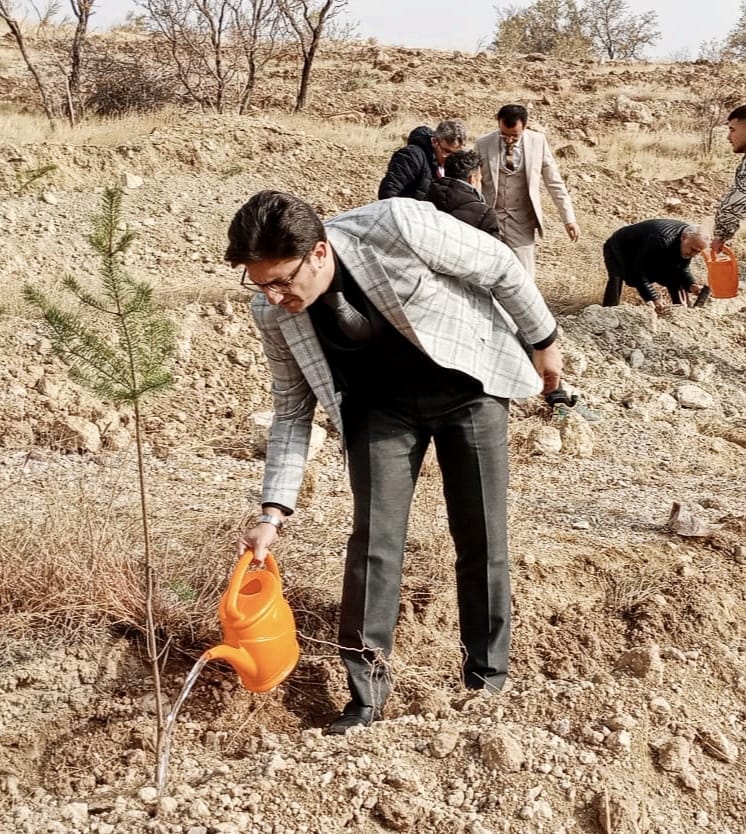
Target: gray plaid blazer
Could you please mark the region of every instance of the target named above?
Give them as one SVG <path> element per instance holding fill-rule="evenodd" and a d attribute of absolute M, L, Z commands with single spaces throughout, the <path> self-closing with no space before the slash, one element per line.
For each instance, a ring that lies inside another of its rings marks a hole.
<path fill-rule="evenodd" d="M 441 366 L 462 371 L 481 381 L 487 394 L 503 398 L 524 397 L 541 391 L 541 382 L 518 342 L 502 307 L 530 343 L 538 343 L 551 335 L 556 323 L 537 289 L 508 247 L 489 235 L 437 210 L 431 203 L 396 197 L 353 209 L 325 223 L 331 246 L 371 302 L 394 327 Z M 274 417 L 268 442 L 262 502 L 273 502 L 294 508 L 305 464 L 313 415 L 317 401 L 342 433 L 340 399 L 308 312 L 293 314 L 269 303 L 264 295 L 258 295 L 251 304 L 272 376 Z"/>

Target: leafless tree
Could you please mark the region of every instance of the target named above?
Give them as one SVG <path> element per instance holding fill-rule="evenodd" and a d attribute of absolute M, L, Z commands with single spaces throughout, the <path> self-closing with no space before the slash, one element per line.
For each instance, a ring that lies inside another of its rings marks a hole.
<path fill-rule="evenodd" d="M 71 125 L 74 126 L 83 109 L 80 93 L 85 42 L 89 22 L 97 0 L 70 0 L 70 7 L 77 22 L 71 41 L 62 29 L 56 30 L 54 37 L 48 35 L 61 12 L 60 3 L 53 0 L 42 10 L 33 1 L 29 0 L 28 4 L 35 12 L 39 21 L 38 33 L 59 69 L 65 91 L 65 103 L 64 110 Z M 11 0 L 0 0 L 0 18 L 7 24 L 39 92 L 45 113 L 52 124 L 58 112 L 53 93 L 55 83 L 54 78 L 46 77 L 41 62 L 32 58 L 24 38 L 22 28 L 14 14 Z"/>
<path fill-rule="evenodd" d="M 255 85 L 258 69 L 267 59 L 277 39 L 276 29 L 279 18 L 276 0 L 137 0 L 137 4 L 145 13 L 146 21 L 167 45 L 169 67 L 189 99 L 201 107 L 223 113 L 233 102 L 231 92 L 238 89 L 238 106 L 241 111 L 245 110 Z"/>
<path fill-rule="evenodd" d="M 54 113 L 49 92 L 40 72 L 31 58 L 23 34 L 22 29 L 10 0 L 0 0 L 0 17 L 6 24 L 20 52 L 26 66 L 33 78 L 41 99 L 43 109 L 51 125 L 55 125 Z"/>
<path fill-rule="evenodd" d="M 738 22 L 730 32 L 728 36 L 727 45 L 737 59 L 742 60 L 746 60 L 746 0 L 742 0 L 740 5 L 739 18 Z"/>
<path fill-rule="evenodd" d="M 279 12 L 276 0 L 233 0 L 231 7 L 234 20 L 235 37 L 245 63 L 245 74 L 239 97 L 239 114 L 246 111 L 255 88 L 259 70 L 271 59 L 282 38 L 283 19 Z"/>
<path fill-rule="evenodd" d="M 296 97 L 295 111 L 299 112 L 306 107 L 312 68 L 326 25 L 346 8 L 348 0 L 321 0 L 317 3 L 312 0 L 277 0 L 281 12 L 295 36 L 302 58 L 301 76 Z"/>
<path fill-rule="evenodd" d="M 70 53 L 70 70 L 67 78 L 69 95 L 69 117 L 71 124 L 75 124 L 76 110 L 82 111 L 82 106 L 80 93 L 81 79 L 81 69 L 89 20 L 94 8 L 94 0 L 70 0 L 72 11 L 77 22 L 74 33 Z"/>
<path fill-rule="evenodd" d="M 626 0 L 587 0 L 583 10 L 585 27 L 596 49 L 601 55 L 610 59 L 631 59 L 640 58 L 645 47 L 653 45 L 659 40 L 658 17 L 655 11 L 648 11 L 641 14 L 632 14 Z"/>

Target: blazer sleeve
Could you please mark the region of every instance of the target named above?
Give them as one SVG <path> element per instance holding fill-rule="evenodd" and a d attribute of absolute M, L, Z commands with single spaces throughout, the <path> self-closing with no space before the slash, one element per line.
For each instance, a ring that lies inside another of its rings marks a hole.
<path fill-rule="evenodd" d="M 543 142 L 541 174 L 545 185 L 558 211 L 563 224 L 575 223 L 576 219 L 571 199 L 550 148 L 546 137 L 542 136 Z"/>
<path fill-rule="evenodd" d="M 379 186 L 378 193 L 378 199 L 384 199 L 401 196 L 405 190 L 417 181 L 422 167 L 422 160 L 421 151 L 415 146 L 407 146 L 396 151 L 390 160 L 387 171 Z"/>
<path fill-rule="evenodd" d="M 391 214 L 396 226 L 396 231 L 392 230 L 392 237 L 403 240 L 411 252 L 433 273 L 488 291 L 514 321 L 530 344 L 540 344 L 555 333 L 556 323 L 535 283 L 530 279 L 510 248 L 497 239 L 436 209 L 427 203 L 418 203 L 413 207 L 410 201 L 390 201 Z"/>
<path fill-rule="evenodd" d="M 316 398 L 291 352 L 274 317 L 272 309 L 263 297 L 258 297 L 252 304 L 252 311 L 261 335 L 264 351 L 271 374 L 274 411 L 267 447 L 265 468 L 262 491 L 262 503 L 276 503 L 293 510 L 302 481 L 309 447 Z"/>

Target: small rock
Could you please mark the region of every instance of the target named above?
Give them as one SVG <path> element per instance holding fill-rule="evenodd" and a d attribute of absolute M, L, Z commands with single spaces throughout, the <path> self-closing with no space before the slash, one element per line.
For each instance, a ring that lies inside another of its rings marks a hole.
<path fill-rule="evenodd" d="M 651 644 L 650 646 L 636 647 L 624 653 L 617 662 L 616 666 L 620 669 L 626 669 L 632 672 L 637 677 L 643 678 L 652 672 L 657 672 L 662 671 L 663 665 L 660 654 L 660 647 L 656 644 Z"/>
<path fill-rule="evenodd" d="M 594 304 L 587 307 L 583 310 L 579 318 L 592 334 L 600 334 L 606 331 L 615 329 L 620 326 L 620 320 L 613 308 L 603 307 Z"/>
<path fill-rule="evenodd" d="M 639 826 L 639 808 L 633 796 L 612 790 L 606 790 L 597 795 L 593 804 L 597 814 L 598 823 L 604 834 L 618 834 L 618 832 L 635 832 L 643 830 Z"/>
<path fill-rule="evenodd" d="M 121 174 L 120 182 L 125 188 L 132 189 L 136 189 L 142 187 L 144 183 L 144 181 L 142 177 L 138 175 L 127 172 Z"/>
<path fill-rule="evenodd" d="M 458 743 L 460 736 L 457 728 L 451 727 L 436 734 L 430 744 L 430 752 L 433 757 L 441 759 L 446 757 L 452 753 Z"/>
<path fill-rule="evenodd" d="M 74 826 L 81 827 L 88 825 L 89 817 L 88 804 L 80 802 L 73 802 L 60 807 L 60 815 L 63 819 L 71 822 Z"/>
<path fill-rule="evenodd" d="M 547 455 L 559 453 L 562 448 L 562 441 L 560 431 L 555 427 L 543 425 L 535 428 L 531 432 L 528 439 L 530 449 L 535 454 Z"/>
<path fill-rule="evenodd" d="M 53 436 L 63 450 L 75 452 L 88 452 L 97 453 L 101 447 L 101 437 L 99 429 L 95 424 L 84 418 L 75 416 L 66 416 L 55 421 L 52 430 Z"/>
<path fill-rule="evenodd" d="M 738 758 L 738 747 L 720 731 L 716 728 L 709 729 L 705 728 L 699 728 L 697 732 L 697 739 L 705 753 L 713 757 L 729 764 L 735 763 Z"/>
<path fill-rule="evenodd" d="M 658 696 L 650 699 L 650 707 L 651 711 L 660 714 L 670 714 L 671 710 L 671 706 L 667 700 L 664 697 Z"/>
<path fill-rule="evenodd" d="M 691 744 L 684 736 L 677 736 L 659 746 L 657 752 L 658 764 L 665 771 L 680 774 L 688 770 L 690 766 Z"/>
<path fill-rule="evenodd" d="M 633 349 L 628 358 L 628 362 L 631 368 L 635 369 L 639 369 L 644 365 L 645 361 L 645 356 L 642 351 L 638 349 Z"/>
<path fill-rule="evenodd" d="M 706 522 L 684 506 L 679 502 L 674 502 L 671 509 L 668 520 L 668 526 L 673 532 L 686 537 L 705 537 L 710 535 L 710 529 Z"/>
<path fill-rule="evenodd" d="M 611 733 L 606 738 L 604 744 L 608 749 L 620 751 L 629 751 L 631 747 L 631 736 L 628 730 L 620 730 Z"/>
<path fill-rule="evenodd" d="M 525 756 L 519 742 L 503 727 L 498 727 L 483 736 L 480 747 L 482 758 L 489 768 L 499 771 L 515 772 L 520 770 L 525 761 Z"/>
<path fill-rule="evenodd" d="M 394 793 L 387 793 L 380 796 L 375 807 L 375 811 L 387 828 L 397 831 L 419 830 L 418 824 L 423 814 L 421 809 L 411 797 Z"/>
<path fill-rule="evenodd" d="M 160 799 L 158 810 L 159 814 L 168 815 L 174 814 L 178 811 L 179 802 L 177 798 L 170 796 L 166 796 Z"/>
<path fill-rule="evenodd" d="M 697 409 L 704 409 L 711 408 L 714 404 L 714 399 L 711 394 L 698 386 L 693 384 L 684 384 L 679 387 L 676 392 L 676 398 L 682 408 Z"/>
<path fill-rule="evenodd" d="M 56 195 L 50 192 L 42 192 L 42 199 L 45 203 L 49 205 L 56 206 L 59 201 Z"/>
<path fill-rule="evenodd" d="M 138 794 L 139 799 L 144 803 L 150 803 L 154 801 L 158 795 L 158 790 L 154 787 L 148 786 L 141 788 Z"/>
<path fill-rule="evenodd" d="M 585 459 L 593 458 L 594 448 L 594 433 L 590 425 L 580 416 L 570 412 L 563 421 L 560 429 L 561 449 L 566 454 Z"/>

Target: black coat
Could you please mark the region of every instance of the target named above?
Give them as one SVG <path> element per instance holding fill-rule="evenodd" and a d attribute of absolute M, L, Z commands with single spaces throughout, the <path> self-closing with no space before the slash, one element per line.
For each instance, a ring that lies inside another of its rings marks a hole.
<path fill-rule="evenodd" d="M 425 199 L 437 168 L 437 162 L 432 144 L 433 130 L 425 125 L 412 130 L 408 138 L 408 144 L 394 153 L 389 163 L 387 171 L 379 186 L 377 198 L 382 199 L 394 197 L 408 197 L 420 200 Z"/>
<path fill-rule="evenodd" d="M 447 177 L 434 180 L 430 186 L 427 197 L 438 209 L 452 215 L 458 219 L 486 232 L 499 239 L 498 220 L 495 210 L 487 204 L 479 191 L 465 181 Z"/>
<path fill-rule="evenodd" d="M 667 288 L 673 299 L 677 297 L 679 289 L 688 290 L 696 282 L 690 270 L 690 259 L 681 255 L 681 234 L 688 224 L 672 219 L 653 219 L 622 227 L 615 232 L 604 244 L 604 254 L 611 281 L 613 277 L 620 278 L 628 285 L 635 288 L 646 302 L 658 299 L 658 293 L 652 285 L 653 281 Z"/>

